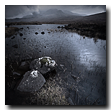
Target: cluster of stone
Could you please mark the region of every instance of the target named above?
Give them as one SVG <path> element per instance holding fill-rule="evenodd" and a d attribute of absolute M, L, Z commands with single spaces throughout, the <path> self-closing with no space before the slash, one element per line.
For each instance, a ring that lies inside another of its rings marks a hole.
<path fill-rule="evenodd" d="M 32 92 L 37 91 L 43 86 L 46 81 L 43 75 L 54 70 L 57 65 L 55 61 L 51 59 L 53 58 L 49 57 L 45 57 L 47 56 L 39 58 L 38 59 L 34 59 L 30 64 L 30 68 L 31 70 L 25 73 L 22 80 L 21 81 L 17 88 L 19 91 L 26 92 Z"/>

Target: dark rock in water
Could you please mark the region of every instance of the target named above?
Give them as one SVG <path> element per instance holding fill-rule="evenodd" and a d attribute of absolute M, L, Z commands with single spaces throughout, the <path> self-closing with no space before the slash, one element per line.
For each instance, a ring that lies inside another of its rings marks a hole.
<path fill-rule="evenodd" d="M 27 38 L 22 38 L 25 40 Z"/>
<path fill-rule="evenodd" d="M 36 36 L 38 33 L 39 32 L 35 32 Z"/>
<path fill-rule="evenodd" d="M 20 36 L 23 36 L 22 32 L 21 34 L 20 32 Z"/>
<path fill-rule="evenodd" d="M 11 47 L 18 48 L 18 45 L 16 44 Z"/>
<path fill-rule="evenodd" d="M 8 27 L 12 24 L 10 24 L 8 22 L 7 27 Z"/>
<path fill-rule="evenodd" d="M 41 73 L 40 75 L 40 72 L 36 70 L 32 70 L 34 71 L 29 71 L 24 74 L 23 78 L 17 88 L 17 90 L 21 91 L 22 92 L 32 92 L 37 91 L 43 86 L 46 81 L 44 77 L 43 77 Z"/>
<path fill-rule="evenodd" d="M 60 27 L 59 25 L 57 28 L 65 28 L 62 26 Z"/>
<path fill-rule="evenodd" d="M 56 27 L 59 28 L 60 28 L 60 26 Z"/>
<path fill-rule="evenodd" d="M 83 36 L 83 39 L 85 39 L 85 36 Z"/>
<path fill-rule="evenodd" d="M 61 28 L 66 28 L 62 26 L 61 26 Z"/>
<path fill-rule="evenodd" d="M 23 30 L 23 26 L 22 28 L 19 29 L 22 30 Z"/>
<path fill-rule="evenodd" d="M 49 31 L 48 33 L 50 33 Z"/>
<path fill-rule="evenodd" d="M 29 62 L 28 61 L 25 61 L 21 62 L 21 63 L 19 67 L 20 70 L 25 70 L 26 71 L 27 70 L 28 72 L 29 68 Z"/>
<path fill-rule="evenodd" d="M 26 28 L 29 29 L 29 27 Z"/>
<path fill-rule="evenodd" d="M 55 61 L 51 59 L 53 58 L 49 57 L 41 57 L 41 58 L 33 60 L 30 65 L 30 69 L 35 69 L 39 71 L 40 73 L 45 74 L 48 72 L 50 72 L 54 70 L 56 66 L 57 65 Z"/>
<path fill-rule="evenodd" d="M 16 37 L 14 36 L 10 39 L 14 39 Z"/>
<path fill-rule="evenodd" d="M 45 34 L 45 32 L 41 32 L 41 34 Z"/>

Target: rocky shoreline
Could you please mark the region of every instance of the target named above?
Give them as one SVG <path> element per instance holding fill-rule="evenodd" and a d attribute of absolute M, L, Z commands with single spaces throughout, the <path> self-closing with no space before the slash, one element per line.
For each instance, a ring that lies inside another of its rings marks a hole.
<path fill-rule="evenodd" d="M 8 28 L 10 25 L 41 25 L 41 23 L 39 22 L 5 22 L 5 24 Z"/>
<path fill-rule="evenodd" d="M 11 37 L 12 35 L 16 34 L 17 31 L 19 31 L 19 28 L 15 27 L 7 27 L 9 28 L 5 27 L 5 38 Z"/>
<path fill-rule="evenodd" d="M 17 31 L 18 31 L 18 29 L 14 27 L 12 28 L 11 26 L 11 28 L 8 26 L 15 25 L 41 25 L 45 23 L 46 24 L 67 24 L 69 25 L 64 25 L 64 27 L 62 26 L 63 27 L 58 26 L 58 28 L 64 28 L 69 31 L 78 33 L 79 34 L 83 36 L 89 37 L 92 38 L 97 38 L 101 39 L 106 40 L 106 22 L 98 22 L 92 21 L 94 22 L 87 21 L 89 22 L 85 21 L 84 22 L 79 20 L 77 21 L 75 21 L 71 23 L 69 22 L 70 23 L 64 22 L 65 23 L 61 22 L 56 22 L 58 23 L 54 22 L 6 22 L 5 25 L 10 28 L 5 28 L 6 34 L 6 38 L 8 35 L 8 37 L 12 35 Z M 36 32 L 35 34 L 37 34 Z"/>
<path fill-rule="evenodd" d="M 65 25 L 65 29 L 69 30 L 67 31 L 75 32 L 83 36 L 94 38 L 98 38 L 101 39 L 106 40 L 106 24 L 104 23 L 88 23 L 80 22 L 76 22 L 71 24 Z"/>
<path fill-rule="evenodd" d="M 38 73 L 37 72 L 38 76 L 37 77 L 33 77 L 33 78 L 30 76 L 33 71 L 36 71 L 30 68 L 34 67 L 35 65 L 38 66 L 36 65 L 38 64 L 33 65 L 32 63 L 36 63 L 35 60 L 24 60 L 26 61 L 18 62 L 19 63 L 15 62 L 6 64 L 6 71 L 5 69 L 6 76 L 5 74 L 6 80 L 5 86 L 6 88 L 6 100 L 5 104 L 8 105 L 14 105 L 16 104 L 25 105 L 29 104 L 27 105 L 70 105 L 66 99 L 64 91 L 64 88 L 62 88 L 55 82 L 63 79 L 58 79 L 58 78 L 54 76 L 57 75 L 56 71 L 55 69 L 44 74 Z M 39 68 L 42 70 L 45 68 Z M 34 82 L 31 82 L 32 81 Z M 36 84 L 33 84 L 34 83 Z M 38 91 L 35 91 L 36 90 Z"/>

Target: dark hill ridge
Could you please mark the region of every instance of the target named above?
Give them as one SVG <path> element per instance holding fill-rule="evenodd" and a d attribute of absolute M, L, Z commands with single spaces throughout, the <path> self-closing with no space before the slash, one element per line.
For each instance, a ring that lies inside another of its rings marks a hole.
<path fill-rule="evenodd" d="M 106 12 L 102 12 L 104 13 L 100 13 L 96 14 L 83 17 L 82 20 L 83 21 L 96 22 L 106 22 Z"/>
<path fill-rule="evenodd" d="M 32 15 L 28 15 L 23 17 L 23 18 L 7 19 L 4 20 L 7 22 L 33 22 L 37 21 L 35 22 L 48 23 L 59 23 L 64 24 L 62 23 L 67 24 L 77 22 L 91 22 L 89 23 L 93 22 L 92 23 L 96 22 L 100 23 L 98 22 L 102 23 L 100 22 L 106 22 L 106 12 L 102 13 L 100 13 L 92 15 L 86 16 L 82 16 L 76 13 L 72 13 L 72 12 L 66 10 L 66 11 L 55 9 L 50 9 L 44 12 L 39 13 L 33 12 Z"/>
<path fill-rule="evenodd" d="M 81 19 L 76 20 L 72 23 L 67 25 L 66 27 L 65 25 L 65 29 L 76 32 L 81 35 L 84 35 L 88 37 L 98 38 L 106 40 L 106 12 L 102 13 L 97 14 L 84 17 L 80 18 Z"/>
<path fill-rule="evenodd" d="M 101 12 L 103 13 L 99 13 L 87 16 L 88 17 L 92 17 L 92 18 L 96 17 L 101 18 L 99 17 L 104 18 L 106 18 L 106 12 Z"/>

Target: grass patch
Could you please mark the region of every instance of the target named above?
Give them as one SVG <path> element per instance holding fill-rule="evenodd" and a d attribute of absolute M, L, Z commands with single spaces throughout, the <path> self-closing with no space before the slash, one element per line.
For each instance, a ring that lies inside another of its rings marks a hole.
<path fill-rule="evenodd" d="M 18 31 L 19 31 L 19 28 L 15 27 L 7 27 L 9 28 L 5 27 L 5 38 L 11 37 L 13 35 Z"/>

